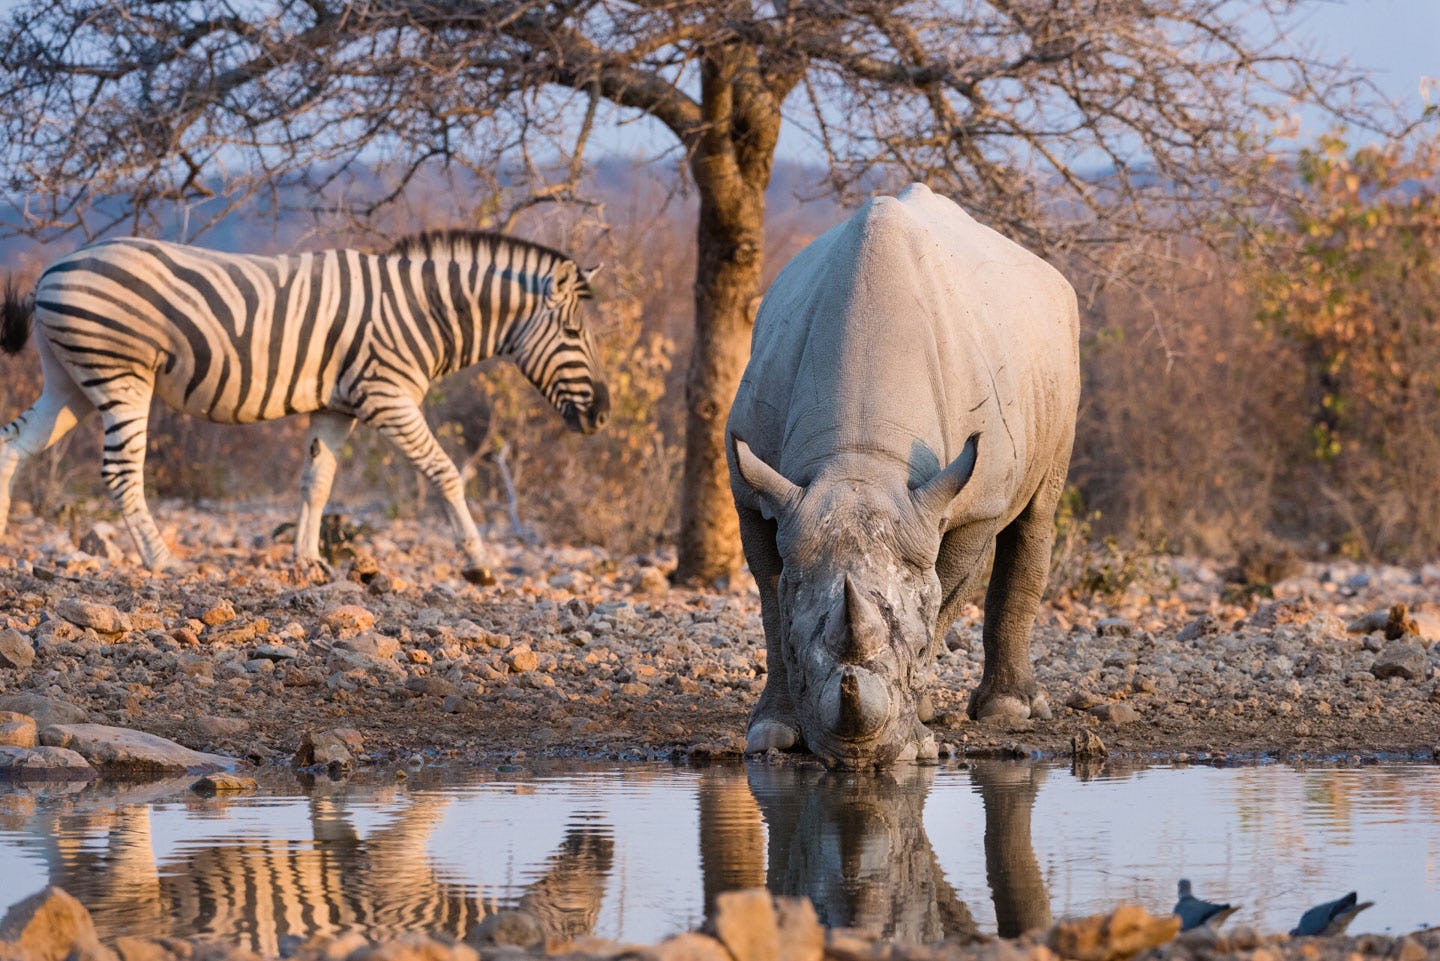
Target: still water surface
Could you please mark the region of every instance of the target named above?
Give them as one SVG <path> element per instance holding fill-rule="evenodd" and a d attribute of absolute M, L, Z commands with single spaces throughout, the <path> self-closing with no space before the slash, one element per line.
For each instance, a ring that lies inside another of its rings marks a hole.
<path fill-rule="evenodd" d="M 651 941 L 702 923 L 707 903 L 722 890 L 759 885 L 812 898 L 826 924 L 870 927 L 905 940 L 932 941 L 967 928 L 1010 934 L 1067 915 L 1106 910 L 1122 899 L 1168 912 L 1178 877 L 1189 876 L 1202 897 L 1246 904 L 1231 922 L 1288 931 L 1307 905 L 1355 889 L 1378 904 L 1354 923 L 1353 931 L 1406 931 L 1440 922 L 1440 766 L 1408 765 L 1353 768 L 1157 768 L 1082 780 L 1061 767 L 980 761 L 967 768 L 912 768 L 888 775 L 843 775 L 757 763 L 697 770 L 650 766 L 423 771 L 397 782 L 391 774 L 307 785 L 286 774 L 268 774 L 258 795 L 204 800 L 184 790 L 189 781 L 143 786 L 0 790 L 0 910 L 49 883 L 63 886 L 89 906 L 104 936 L 212 935 L 274 956 L 281 937 L 359 928 L 374 938 L 422 928 L 461 936 L 476 920 L 499 908 L 521 906 L 537 914 L 554 936 Z"/>

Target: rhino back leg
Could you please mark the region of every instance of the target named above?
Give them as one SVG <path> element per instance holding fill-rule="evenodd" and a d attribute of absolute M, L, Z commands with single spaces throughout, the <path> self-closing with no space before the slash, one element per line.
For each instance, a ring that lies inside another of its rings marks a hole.
<path fill-rule="evenodd" d="M 778 584 L 782 563 L 776 543 L 777 523 L 767 519 L 758 511 L 736 503 L 743 550 L 758 587 L 761 602 L 763 626 L 767 645 L 767 667 L 766 684 L 749 720 L 746 751 L 750 753 L 764 752 L 770 749 L 789 750 L 800 746 L 800 730 L 798 718 L 791 696 L 781 640 Z"/>
<path fill-rule="evenodd" d="M 1036 684 L 1030 657 L 1030 640 L 1035 618 L 1046 584 L 1054 535 L 1053 516 L 1064 484 L 1064 464 L 1050 471 L 1021 514 L 997 535 L 994 561 L 986 597 L 983 635 L 984 661 L 982 681 L 970 700 L 969 713 L 974 719 L 999 718 L 1049 718 L 1050 712 L 1047 700 Z"/>

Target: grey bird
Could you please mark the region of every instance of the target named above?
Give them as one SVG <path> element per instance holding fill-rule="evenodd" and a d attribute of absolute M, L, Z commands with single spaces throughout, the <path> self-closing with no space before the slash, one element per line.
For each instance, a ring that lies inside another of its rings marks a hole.
<path fill-rule="evenodd" d="M 1221 904 L 1201 900 L 1193 895 L 1190 879 L 1181 879 L 1178 883 L 1178 893 L 1179 899 L 1171 912 L 1180 917 L 1182 922 L 1182 931 L 1186 931 L 1205 925 L 1217 927 L 1232 914 L 1239 909 L 1240 905 Z"/>
<path fill-rule="evenodd" d="M 1290 933 L 1291 937 L 1302 936 L 1326 936 L 1343 934 L 1351 921 L 1362 911 L 1372 906 L 1375 902 L 1369 901 L 1357 903 L 1357 893 L 1353 891 L 1339 899 L 1312 907 L 1304 913 L 1298 925 Z"/>

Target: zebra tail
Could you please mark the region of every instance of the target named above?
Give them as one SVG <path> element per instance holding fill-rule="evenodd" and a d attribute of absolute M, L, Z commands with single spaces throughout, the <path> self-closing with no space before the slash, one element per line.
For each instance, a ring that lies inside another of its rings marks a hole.
<path fill-rule="evenodd" d="M 32 294 L 21 295 L 20 290 L 12 275 L 5 280 L 0 298 L 0 350 L 12 355 L 17 354 L 28 342 L 34 309 L 34 299 Z"/>

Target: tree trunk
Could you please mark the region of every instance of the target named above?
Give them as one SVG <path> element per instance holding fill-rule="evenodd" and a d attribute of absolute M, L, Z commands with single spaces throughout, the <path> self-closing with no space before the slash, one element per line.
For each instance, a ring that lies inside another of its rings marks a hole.
<path fill-rule="evenodd" d="M 700 195 L 695 291 L 696 337 L 686 380 L 686 449 L 682 483 L 678 566 L 673 578 L 678 585 L 711 586 L 737 574 L 741 557 L 737 517 L 731 496 L 724 438 L 725 423 L 748 356 L 755 309 L 758 305 L 763 262 L 765 197 L 780 125 L 779 98 L 754 81 L 753 53 L 743 52 L 730 58 L 720 54 L 702 64 L 702 110 L 709 124 L 692 149 L 690 167 Z"/>

